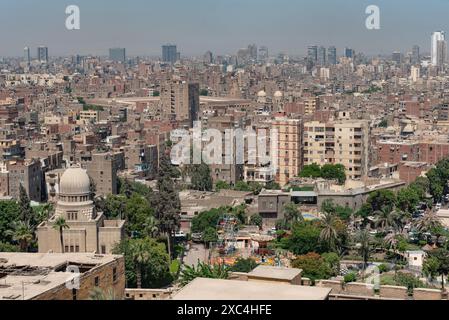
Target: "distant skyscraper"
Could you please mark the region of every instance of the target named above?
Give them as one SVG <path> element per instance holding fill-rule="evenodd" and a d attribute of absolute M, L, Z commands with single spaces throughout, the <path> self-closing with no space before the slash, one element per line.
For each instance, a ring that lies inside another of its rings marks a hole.
<path fill-rule="evenodd" d="M 401 53 L 397 51 L 395 51 L 394 53 L 393 51 L 392 57 L 392 61 L 393 61 L 398 64 L 402 63 L 401 62 Z"/>
<path fill-rule="evenodd" d="M 309 61 L 316 63 L 318 58 L 318 47 L 316 46 L 309 46 L 308 49 L 308 54 L 307 56 Z"/>
<path fill-rule="evenodd" d="M 414 46 L 413 46 L 412 50 L 411 63 L 414 64 L 419 64 L 420 62 L 420 47 L 416 45 Z"/>
<path fill-rule="evenodd" d="M 336 65 L 337 63 L 337 51 L 335 47 L 334 46 L 330 46 L 327 51 L 327 58 L 328 64 L 332 65 Z"/>
<path fill-rule="evenodd" d="M 439 65 L 438 64 L 438 61 L 441 60 L 441 57 L 438 57 L 438 42 L 441 41 L 445 42 L 445 32 L 443 31 L 437 31 L 433 33 L 431 39 L 431 63 L 435 66 Z"/>
<path fill-rule="evenodd" d="M 348 58 L 354 59 L 355 55 L 355 53 L 353 49 L 349 48 L 345 48 L 345 57 Z"/>
<path fill-rule="evenodd" d="M 37 50 L 37 58 L 40 62 L 44 63 L 48 62 L 48 47 L 43 46 L 39 46 Z"/>
<path fill-rule="evenodd" d="M 120 62 L 125 63 L 126 61 L 126 49 L 124 48 L 112 48 L 110 49 L 109 50 L 109 59 L 116 62 Z"/>
<path fill-rule="evenodd" d="M 266 46 L 262 46 L 259 48 L 259 52 L 258 57 L 260 61 L 265 61 L 267 60 L 269 55 L 268 48 Z"/>
<path fill-rule="evenodd" d="M 30 49 L 29 47 L 25 47 L 24 50 L 24 61 L 28 64 L 26 65 L 30 65 L 31 61 Z"/>
<path fill-rule="evenodd" d="M 178 55 L 177 46 L 175 45 L 168 44 L 162 46 L 162 61 L 174 64 L 177 60 L 178 59 Z"/>
<path fill-rule="evenodd" d="M 254 44 L 248 46 L 248 50 L 250 59 L 256 61 L 257 59 L 258 53 L 258 49 L 256 45 Z"/>
<path fill-rule="evenodd" d="M 435 65 L 439 67 L 442 67 L 447 61 L 447 42 L 444 40 L 440 40 L 438 41 L 437 42 L 437 62 Z"/>
<path fill-rule="evenodd" d="M 317 56 L 317 61 L 318 65 L 323 66 L 327 65 L 326 64 L 326 48 L 322 46 L 321 45 L 318 49 Z"/>
<path fill-rule="evenodd" d="M 213 53 L 211 51 L 207 51 L 204 56 L 204 62 L 208 64 L 212 64 L 213 62 Z"/>

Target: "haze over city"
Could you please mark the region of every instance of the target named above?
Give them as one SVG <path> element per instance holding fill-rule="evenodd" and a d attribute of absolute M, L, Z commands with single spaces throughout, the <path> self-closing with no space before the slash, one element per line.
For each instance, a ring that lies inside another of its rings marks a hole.
<path fill-rule="evenodd" d="M 429 45 L 428 36 L 435 30 L 449 30 L 447 15 L 449 11 L 449 0 L 429 0 L 424 3 L 419 0 L 376 1 L 356 0 L 322 0 L 314 1 L 292 0 L 215 0 L 195 0 L 189 1 L 177 0 L 157 1 L 135 0 L 123 1 L 89 0 L 67 1 L 2 0 L 0 4 L 0 26 L 2 30 L 15 30 L 0 33 L 0 56 L 19 56 L 23 47 L 45 45 L 51 48 L 51 55 L 89 54 L 107 54 L 107 48 L 119 46 L 128 48 L 129 55 L 158 56 L 160 43 L 175 42 L 185 55 L 198 55 L 210 50 L 219 54 L 229 54 L 251 42 L 268 46 L 272 52 L 285 52 L 292 55 L 305 53 L 306 46 L 312 43 L 334 45 L 338 48 L 349 46 L 367 54 L 386 54 L 395 50 L 404 51 L 417 44 L 426 49 Z M 81 31 L 69 31 L 64 28 L 65 7 L 72 4 L 79 5 L 81 12 Z M 365 28 L 365 8 L 371 4 L 379 5 L 381 12 L 381 29 L 373 31 Z"/>

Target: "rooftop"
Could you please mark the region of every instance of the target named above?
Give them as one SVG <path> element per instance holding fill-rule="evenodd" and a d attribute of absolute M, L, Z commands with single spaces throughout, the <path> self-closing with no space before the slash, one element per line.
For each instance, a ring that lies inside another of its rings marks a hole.
<path fill-rule="evenodd" d="M 260 265 L 247 274 L 250 276 L 255 276 L 263 278 L 269 278 L 273 279 L 286 280 L 290 281 L 294 279 L 299 275 L 301 275 L 302 271 L 301 269 L 266 266 Z"/>
<path fill-rule="evenodd" d="M 112 262 L 120 256 L 112 255 L 97 255 L 89 253 L 69 253 L 65 254 L 53 253 L 1 253 L 0 255 L 0 300 L 27 300 L 32 299 L 47 291 L 58 287 L 70 281 L 74 278 L 75 274 L 66 270 L 69 265 L 80 267 L 81 274 L 98 266 Z"/>
<path fill-rule="evenodd" d="M 325 288 L 291 285 L 282 285 L 274 283 L 251 281 L 243 281 L 231 280 L 213 279 L 197 278 L 173 296 L 173 300 L 326 300 L 332 288 Z"/>

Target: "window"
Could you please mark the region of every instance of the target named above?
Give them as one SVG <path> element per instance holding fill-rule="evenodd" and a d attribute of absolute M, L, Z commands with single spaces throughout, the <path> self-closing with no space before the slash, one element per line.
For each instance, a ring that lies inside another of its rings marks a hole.
<path fill-rule="evenodd" d="M 98 287 L 100 283 L 99 277 L 97 277 L 99 276 L 95 277 L 94 282 L 95 287 Z"/>
<path fill-rule="evenodd" d="M 103 245 L 101 247 L 101 252 L 102 254 L 106 254 L 106 247 L 107 246 Z"/>
<path fill-rule="evenodd" d="M 113 268 L 113 281 L 114 283 L 117 279 L 117 268 Z"/>

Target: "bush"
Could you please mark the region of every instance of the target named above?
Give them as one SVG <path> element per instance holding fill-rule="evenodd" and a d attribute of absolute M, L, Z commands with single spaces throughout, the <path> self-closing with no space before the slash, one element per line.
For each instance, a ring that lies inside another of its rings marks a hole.
<path fill-rule="evenodd" d="M 385 264 L 380 264 L 378 267 L 380 273 L 384 273 L 389 271 L 389 267 Z"/>
<path fill-rule="evenodd" d="M 355 282 L 357 279 L 357 275 L 354 273 L 353 272 L 346 274 L 344 277 L 344 282 L 346 283 Z"/>
<path fill-rule="evenodd" d="M 246 259 L 242 258 L 238 258 L 235 263 L 231 268 L 231 271 L 236 272 L 243 272 L 247 273 L 251 271 L 257 267 L 258 265 L 256 261 L 254 259 L 250 258 Z"/>

